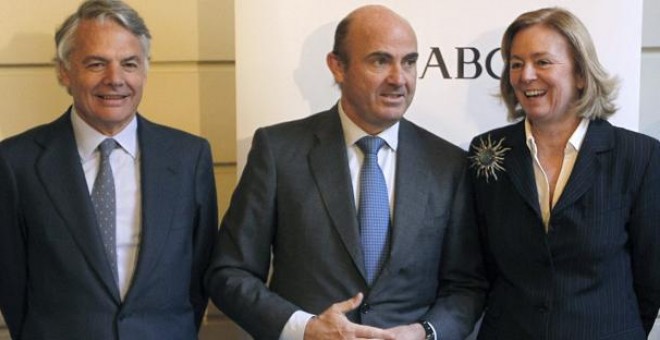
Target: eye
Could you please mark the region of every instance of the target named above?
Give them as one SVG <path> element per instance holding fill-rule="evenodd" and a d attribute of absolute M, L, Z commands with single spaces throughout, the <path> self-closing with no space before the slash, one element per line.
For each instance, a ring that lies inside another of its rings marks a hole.
<path fill-rule="evenodd" d="M 134 61 L 127 61 L 129 62 L 125 62 L 122 64 L 124 69 L 128 70 L 126 71 L 131 71 L 131 72 L 139 69 L 140 68 L 140 64 L 138 62 Z"/>
<path fill-rule="evenodd" d="M 378 58 L 374 58 L 373 63 L 375 66 L 380 67 L 387 65 L 388 61 L 388 59 L 384 57 L 376 57 Z"/>
<path fill-rule="evenodd" d="M 408 58 L 410 59 L 405 59 L 403 63 L 405 67 L 410 68 L 411 68 L 415 67 L 417 62 L 417 58 Z"/>
<path fill-rule="evenodd" d="M 523 65 L 523 63 L 519 61 L 511 61 L 509 64 L 509 69 L 512 70 L 520 69 Z"/>
<path fill-rule="evenodd" d="M 85 65 L 86 69 L 90 70 L 91 71 L 101 71 L 105 67 L 105 63 L 101 62 L 90 62 Z"/>
<path fill-rule="evenodd" d="M 537 61 L 536 60 L 536 64 L 541 67 L 544 67 L 549 65 L 552 64 L 550 60 L 545 59 L 541 59 Z"/>

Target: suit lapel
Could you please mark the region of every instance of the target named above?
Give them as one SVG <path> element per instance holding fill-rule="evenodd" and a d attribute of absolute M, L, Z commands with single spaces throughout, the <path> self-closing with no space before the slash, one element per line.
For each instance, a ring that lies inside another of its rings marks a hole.
<path fill-rule="evenodd" d="M 50 134 L 37 139 L 44 149 L 42 154 L 37 163 L 37 172 L 53 204 L 64 220 L 66 226 L 92 269 L 115 298 L 119 302 L 119 292 L 114 280 L 111 268 L 105 254 L 87 187 L 70 120 L 70 113 L 67 113 L 52 124 L 52 129 Z"/>
<path fill-rule="evenodd" d="M 362 276 L 366 279 L 366 274 L 360 242 L 359 229 L 347 159 L 345 142 L 343 136 L 343 132 L 336 107 L 327 113 L 315 128 L 318 144 L 310 151 L 309 160 L 311 171 L 333 223 L 344 245 Z"/>
<path fill-rule="evenodd" d="M 175 184 L 180 182 L 176 178 L 179 171 L 179 164 L 176 158 L 170 152 L 170 140 L 160 135 L 154 124 L 138 115 L 138 138 L 140 146 L 140 178 L 141 182 L 142 226 L 140 248 L 138 255 L 138 260 L 131 286 L 127 295 L 126 300 L 135 294 L 135 289 L 150 276 L 149 274 L 156 264 L 163 249 L 171 224 L 178 189 Z"/>
<path fill-rule="evenodd" d="M 613 148 L 613 131 L 611 126 L 608 122 L 601 120 L 591 121 L 568 182 L 554 208 L 553 209 L 553 214 L 559 212 L 566 207 L 570 206 L 592 187 L 597 176 L 593 175 L 599 171 L 598 153 L 609 150 Z"/>
<path fill-rule="evenodd" d="M 524 127 L 524 120 L 512 126 L 512 134 L 505 136 L 506 139 L 503 145 L 510 146 L 511 149 L 504 159 L 504 167 L 509 178 L 518 192 L 524 200 L 535 212 L 540 219 L 542 219 L 538 197 L 530 152 L 527 146 Z"/>
<path fill-rule="evenodd" d="M 399 266 L 396 261 L 408 260 L 406 254 L 410 246 L 414 244 L 414 240 L 418 237 L 419 229 L 425 224 L 421 221 L 426 217 L 426 211 L 428 199 L 431 166 L 425 156 L 424 143 L 420 141 L 412 125 L 406 120 L 401 120 L 399 130 L 399 140 L 396 163 L 395 198 L 393 220 L 391 232 L 391 244 L 390 255 L 384 267 L 381 278 Z"/>

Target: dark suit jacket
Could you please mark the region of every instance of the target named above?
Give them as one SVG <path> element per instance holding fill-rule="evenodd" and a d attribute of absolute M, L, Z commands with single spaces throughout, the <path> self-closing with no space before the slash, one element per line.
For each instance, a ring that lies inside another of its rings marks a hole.
<path fill-rule="evenodd" d="M 525 141 L 524 122 L 491 131 L 473 140 L 470 154 L 475 155 L 474 146 L 489 137 L 493 143 L 503 140 L 502 146 L 511 148 L 504 156 L 504 171 L 499 171 L 497 180 L 477 176 L 475 166 L 471 176 L 475 184 L 477 214 L 485 248 L 484 256 L 492 286 L 487 303 L 487 308 L 478 339 L 646 339 L 660 307 L 660 142 L 646 136 L 614 127 L 602 119 L 591 122 L 566 187 L 551 213 L 549 233 L 544 232 L 530 154 Z"/>
<path fill-rule="evenodd" d="M 382 327 L 413 323 L 421 319 L 428 319 L 446 339 L 462 339 L 472 328 L 482 309 L 485 279 L 480 275 L 481 260 L 465 174 L 466 161 L 463 151 L 405 120 L 400 125 L 391 255 L 379 277 L 370 288 L 366 282 L 353 194 L 341 124 L 336 107 L 331 110 L 297 121 L 260 129 L 255 134 L 247 164 L 221 228 L 206 283 L 215 304 L 257 339 L 277 339 L 285 323 L 297 309 L 319 314 L 332 304 L 347 299 L 359 292 L 365 293 L 364 305 L 347 316 L 354 322 Z M 272 258 L 273 268 L 268 288 L 266 283 Z"/>
<path fill-rule="evenodd" d="M 13 339 L 82 339 L 86 340 L 119 339 L 194 339 L 207 302 L 202 283 L 217 226 L 217 209 L 209 144 L 202 139 L 138 118 L 138 135 L 141 157 L 142 231 L 134 277 L 124 302 L 120 297 L 104 252 L 75 142 L 69 112 L 55 121 L 3 141 L 0 145 L 0 305 Z"/>

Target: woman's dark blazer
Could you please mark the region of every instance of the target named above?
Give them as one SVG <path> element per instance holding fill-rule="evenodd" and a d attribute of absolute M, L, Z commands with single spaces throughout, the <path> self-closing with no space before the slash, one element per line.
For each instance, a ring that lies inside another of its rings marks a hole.
<path fill-rule="evenodd" d="M 660 304 L 660 143 L 655 139 L 614 126 L 603 120 L 591 121 L 567 185 L 551 213 L 547 234 L 542 221 L 530 153 L 525 142 L 524 121 L 488 132 L 474 138 L 470 148 L 470 173 L 475 189 L 477 215 L 491 287 L 479 339 L 645 339 L 653 326 Z"/>

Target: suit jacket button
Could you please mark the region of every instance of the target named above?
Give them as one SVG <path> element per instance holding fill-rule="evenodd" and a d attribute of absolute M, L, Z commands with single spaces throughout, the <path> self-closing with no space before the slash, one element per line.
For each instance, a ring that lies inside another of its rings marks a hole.
<path fill-rule="evenodd" d="M 360 306 L 360 312 L 363 314 L 367 314 L 371 308 L 369 304 L 365 303 Z"/>

